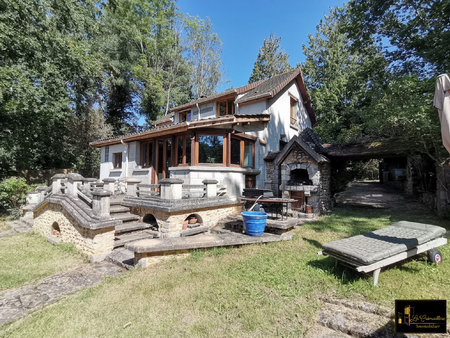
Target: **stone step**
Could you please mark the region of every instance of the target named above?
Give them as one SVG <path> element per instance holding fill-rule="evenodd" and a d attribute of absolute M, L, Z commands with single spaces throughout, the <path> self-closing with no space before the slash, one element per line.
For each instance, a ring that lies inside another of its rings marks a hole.
<path fill-rule="evenodd" d="M 151 224 L 139 222 L 129 222 L 116 226 L 115 230 L 115 234 L 118 235 L 124 233 L 135 231 L 142 230 L 150 229 L 152 226 Z"/>
<path fill-rule="evenodd" d="M 117 220 L 121 220 L 123 222 L 130 222 L 139 220 L 140 217 L 137 215 L 136 215 L 129 213 L 120 213 L 112 215 L 113 218 Z"/>
<path fill-rule="evenodd" d="M 110 214 L 124 213 L 128 213 L 130 210 L 130 209 L 131 208 L 120 205 L 112 205 L 110 208 Z"/>
<path fill-rule="evenodd" d="M 130 269 L 134 267 L 134 253 L 131 251 L 126 249 L 126 248 L 121 247 L 115 249 L 107 256 L 106 260 L 118 265 L 126 269 Z"/>
<path fill-rule="evenodd" d="M 147 232 L 141 231 L 143 232 L 134 232 L 127 234 L 120 235 L 115 237 L 114 245 L 114 249 L 115 248 L 123 246 L 128 243 L 144 239 L 149 239 L 154 238 L 153 234 Z"/>

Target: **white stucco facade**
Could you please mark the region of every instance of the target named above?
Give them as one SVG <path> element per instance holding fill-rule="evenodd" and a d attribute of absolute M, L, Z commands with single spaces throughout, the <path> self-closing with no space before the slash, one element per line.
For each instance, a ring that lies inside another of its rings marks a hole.
<path fill-rule="evenodd" d="M 221 166 L 214 167 L 210 166 L 181 166 L 169 168 L 170 176 L 183 179 L 184 184 L 200 185 L 203 179 L 217 179 L 220 185 L 227 185 L 233 194 L 240 195 L 245 185 L 245 175 L 256 175 L 256 187 L 265 188 L 267 183 L 266 166 L 264 159 L 269 153 L 280 150 L 280 141 L 286 143 L 306 128 L 312 128 L 311 120 L 304 104 L 297 80 L 294 78 L 272 98 L 255 101 L 251 103 L 238 104 L 234 105 L 234 113 L 240 117 L 255 117 L 250 123 L 225 124 L 224 126 L 211 126 L 216 130 L 223 128 L 228 130 L 233 129 L 239 133 L 243 133 L 255 137 L 255 156 L 254 169 L 250 169 Z M 112 177 L 117 179 L 132 178 L 138 178 L 143 183 L 150 184 L 152 175 L 151 168 L 141 168 L 140 161 L 140 141 L 116 144 L 101 148 L 101 155 L 100 178 Z M 191 112 L 189 124 L 195 121 L 213 119 L 217 118 L 217 102 L 225 99 L 220 97 L 216 100 L 191 106 L 174 114 L 173 119 L 174 124 L 180 123 L 179 118 L 180 112 Z M 113 155 L 118 152 L 122 152 L 122 168 L 113 168 Z M 291 125 L 291 102 L 295 102 L 296 123 Z M 270 120 L 266 122 L 258 121 L 258 116 L 270 116 Z M 235 99 L 239 100 L 242 95 L 238 95 Z M 201 129 L 193 129 L 193 131 L 201 131 Z M 104 154 L 108 149 L 108 155 Z"/>

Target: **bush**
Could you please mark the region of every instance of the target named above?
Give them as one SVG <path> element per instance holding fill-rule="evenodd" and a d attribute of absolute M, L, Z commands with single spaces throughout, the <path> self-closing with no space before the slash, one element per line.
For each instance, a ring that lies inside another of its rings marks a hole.
<path fill-rule="evenodd" d="M 21 205 L 25 203 L 27 193 L 31 191 L 34 188 L 27 184 L 24 178 L 11 177 L 4 180 L 0 183 L 0 207 L 3 212 L 7 211 L 9 213 L 16 216 L 18 215 L 18 211 Z"/>

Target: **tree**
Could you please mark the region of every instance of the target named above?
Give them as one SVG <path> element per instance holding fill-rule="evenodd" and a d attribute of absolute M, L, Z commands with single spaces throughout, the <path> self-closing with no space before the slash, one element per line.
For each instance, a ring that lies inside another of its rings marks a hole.
<path fill-rule="evenodd" d="M 305 80 L 308 87 L 318 120 L 318 125 L 316 130 L 324 141 L 346 143 L 361 137 L 366 134 L 364 123 L 365 113 L 372 103 L 372 93 L 382 88 L 385 82 L 384 73 L 386 63 L 378 48 L 372 44 L 368 44 L 360 48 L 354 48 L 352 43 L 344 29 L 347 20 L 346 13 L 343 9 L 334 9 L 319 23 L 315 36 L 309 35 L 308 46 L 302 46 L 307 59 L 302 66 L 305 74 Z"/>
<path fill-rule="evenodd" d="M 222 64 L 220 55 L 221 53 L 221 41 L 217 33 L 213 32 L 209 19 L 203 20 L 197 17 L 188 17 L 185 19 L 186 31 L 186 43 L 185 41 L 187 59 L 192 67 L 191 77 L 192 93 L 194 98 L 199 98 L 203 96 L 207 96 L 213 93 L 222 76 L 221 69 Z"/>
<path fill-rule="evenodd" d="M 288 60 L 289 56 L 282 50 L 280 50 L 280 46 L 281 38 L 277 38 L 272 33 L 269 38 L 265 39 L 263 45 L 260 49 L 256 60 L 253 69 L 252 73 L 250 77 L 249 82 L 250 83 L 269 78 L 282 73 L 294 69 L 289 65 Z"/>
<path fill-rule="evenodd" d="M 441 0 L 432 0 L 428 1 L 418 0 L 354 0 L 349 2 L 350 14 L 354 20 L 349 26 L 349 33 L 356 39 L 363 42 L 375 37 L 385 46 L 385 54 L 395 69 L 407 72 L 421 73 L 428 77 L 444 72 L 450 72 L 450 59 L 448 55 L 448 47 L 450 43 L 450 2 Z M 352 23 L 358 23 L 357 27 Z"/>

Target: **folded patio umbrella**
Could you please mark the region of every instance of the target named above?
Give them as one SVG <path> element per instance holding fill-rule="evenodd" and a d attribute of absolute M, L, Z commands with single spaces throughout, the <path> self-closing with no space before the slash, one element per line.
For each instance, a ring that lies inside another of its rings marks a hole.
<path fill-rule="evenodd" d="M 438 109 L 441 126 L 442 140 L 445 147 L 450 154 L 450 78 L 448 74 L 443 74 L 438 76 L 436 84 L 434 99 L 434 106 Z"/>

